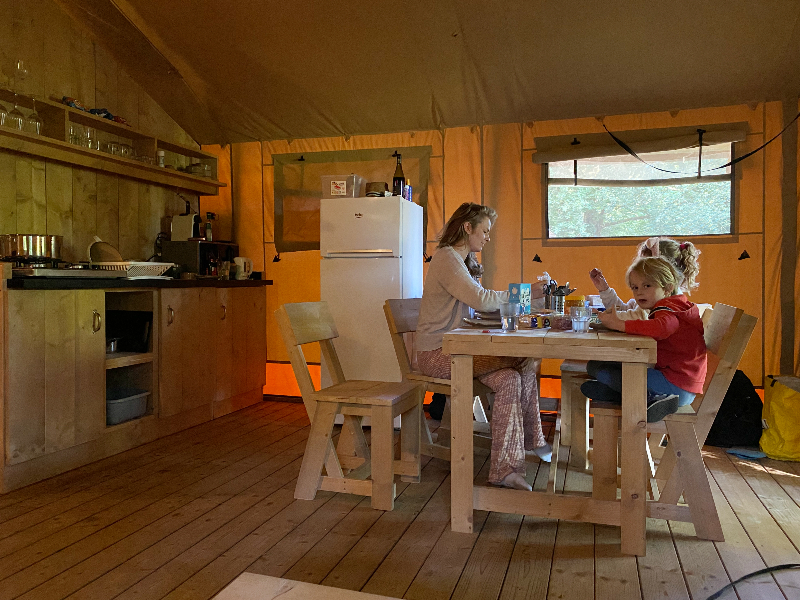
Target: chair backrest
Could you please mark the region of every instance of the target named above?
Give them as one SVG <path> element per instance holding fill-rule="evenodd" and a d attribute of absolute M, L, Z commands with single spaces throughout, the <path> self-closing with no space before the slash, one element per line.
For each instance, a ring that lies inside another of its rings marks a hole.
<path fill-rule="evenodd" d="M 705 325 L 704 336 L 709 356 L 709 374 L 703 394 L 698 396 L 693 403 L 697 416 L 696 432 L 699 442 L 704 443 L 754 329 L 758 318 L 747 314 L 741 309 L 723 304 L 717 303 L 709 320 Z"/>
<path fill-rule="evenodd" d="M 298 385 L 305 402 L 315 389 L 301 345 L 319 341 L 321 351 L 334 384 L 345 382 L 344 374 L 333 344 L 331 340 L 339 336 L 326 301 L 302 303 L 284 304 L 274 312 L 287 350 Z"/>
<path fill-rule="evenodd" d="M 404 334 L 416 331 L 421 301 L 420 297 L 407 299 L 394 299 L 386 300 L 384 307 L 385 314 L 401 373 L 404 377 L 412 371 L 411 362 L 404 338 Z"/>

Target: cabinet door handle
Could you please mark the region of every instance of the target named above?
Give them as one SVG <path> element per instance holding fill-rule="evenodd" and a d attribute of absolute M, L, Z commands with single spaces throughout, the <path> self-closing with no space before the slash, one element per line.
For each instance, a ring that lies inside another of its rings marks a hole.
<path fill-rule="evenodd" d="M 174 312 L 171 306 L 168 305 L 167 310 L 168 314 L 167 319 L 167 325 L 169 325 L 173 324 L 174 320 Z"/>
<path fill-rule="evenodd" d="M 227 315 L 227 309 L 225 304 L 221 305 L 222 311 L 223 311 L 222 314 L 221 320 L 225 320 Z"/>
<path fill-rule="evenodd" d="M 102 317 L 97 310 L 93 310 L 92 333 L 96 333 L 100 331 L 102 324 Z"/>

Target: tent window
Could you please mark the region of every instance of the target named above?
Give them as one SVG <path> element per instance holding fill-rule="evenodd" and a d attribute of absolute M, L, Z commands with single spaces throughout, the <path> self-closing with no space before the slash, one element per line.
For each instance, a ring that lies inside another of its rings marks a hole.
<path fill-rule="evenodd" d="M 702 150 L 702 176 L 698 178 L 698 147 L 639 154 L 646 164 L 629 155 L 599 157 L 548 163 L 546 170 L 547 237 L 551 239 L 641 237 L 660 235 L 683 236 L 732 234 L 733 210 L 734 171 L 732 167 L 711 170 L 727 163 L 733 158 L 733 143 L 706 146 Z"/>

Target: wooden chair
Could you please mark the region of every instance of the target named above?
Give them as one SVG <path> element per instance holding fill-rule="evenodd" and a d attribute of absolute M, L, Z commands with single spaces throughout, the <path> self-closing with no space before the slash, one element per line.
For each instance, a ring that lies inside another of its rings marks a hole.
<path fill-rule="evenodd" d="M 451 381 L 427 376 L 412 369 L 410 354 L 406 345 L 404 334 L 416 332 L 421 298 L 385 300 L 384 310 L 401 373 L 405 380 L 417 382 L 424 386 L 425 391 L 444 394 L 448 397 L 438 434 L 435 443 L 423 411 L 422 416 L 422 438 L 421 453 L 445 460 L 450 460 L 450 405 Z M 473 382 L 475 394 L 473 405 L 475 445 L 485 448 L 491 448 L 490 428 L 481 397 L 487 398 L 492 391 L 477 379 Z"/>
<path fill-rule="evenodd" d="M 392 511 L 395 497 L 394 474 L 402 475 L 404 481 L 420 481 L 420 428 L 423 396 L 423 387 L 413 381 L 387 382 L 346 380 L 332 341 L 338 334 L 326 302 L 283 304 L 275 313 L 311 424 L 311 428 L 295 490 L 295 499 L 314 499 L 317 489 L 371 496 L 372 508 Z M 315 391 L 301 345 L 318 342 L 334 385 Z M 335 416 L 340 413 L 344 416 L 343 435 L 350 433 L 356 456 L 339 454 L 333 447 L 332 438 Z M 394 437 L 393 418 L 401 415 L 400 460 L 394 460 Z M 371 448 L 367 447 L 361 424 L 364 416 L 371 418 Z M 343 467 L 352 469 L 345 477 Z M 327 475 L 322 476 L 323 465 Z"/>
<path fill-rule="evenodd" d="M 693 522 L 698 538 L 719 541 L 725 541 L 703 461 L 701 450 L 758 319 L 744 313 L 742 309 L 718 303 L 711 312 L 704 313 L 705 337 L 709 362 L 704 393 L 697 396 L 692 404 L 681 408 L 677 413 L 665 417 L 663 421 L 646 425 L 651 437 L 659 440 L 667 433 L 669 442 L 656 471 L 650 459 L 654 499 L 648 502 L 648 516 L 673 520 Z M 617 442 L 621 412 L 619 406 L 592 401 L 591 410 L 594 415 L 593 484 L 593 498 L 604 500 L 616 499 L 617 483 Z M 681 495 L 689 506 L 677 505 Z"/>

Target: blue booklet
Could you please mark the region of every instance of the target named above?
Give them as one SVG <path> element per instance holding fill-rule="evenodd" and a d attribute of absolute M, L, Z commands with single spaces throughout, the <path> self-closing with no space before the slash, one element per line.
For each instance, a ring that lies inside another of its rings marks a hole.
<path fill-rule="evenodd" d="M 509 302 L 521 304 L 521 314 L 530 314 L 531 310 L 531 284 L 527 283 L 511 283 L 509 286 Z"/>

